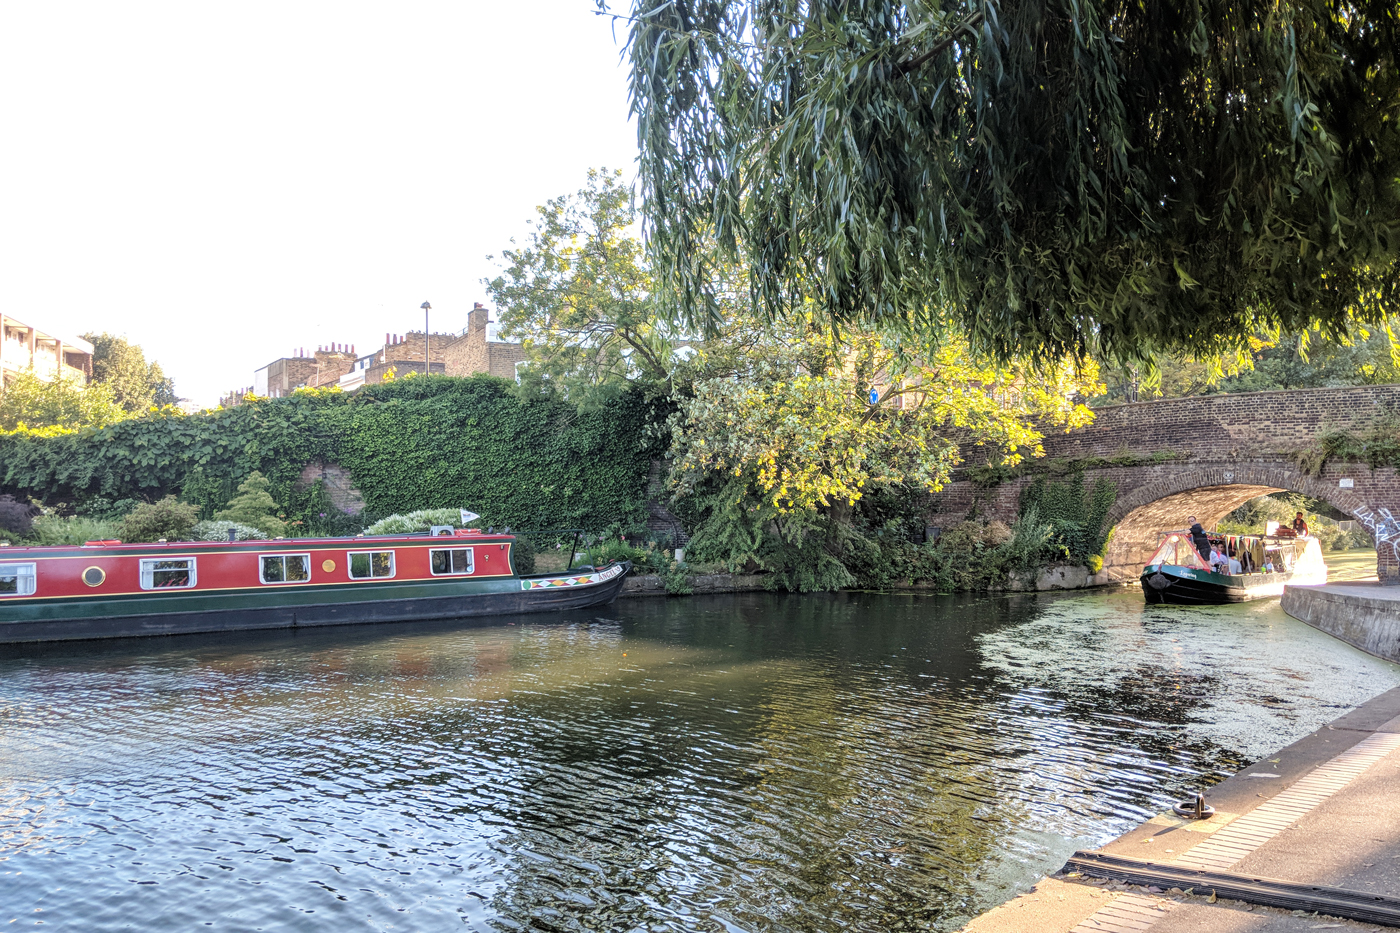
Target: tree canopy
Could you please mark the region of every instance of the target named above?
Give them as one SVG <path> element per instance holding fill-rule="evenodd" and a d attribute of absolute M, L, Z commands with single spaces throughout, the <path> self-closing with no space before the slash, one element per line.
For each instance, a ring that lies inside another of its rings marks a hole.
<path fill-rule="evenodd" d="M 891 324 L 931 336 L 959 327 L 978 349 L 1051 358 L 1089 351 L 1126 360 L 1160 347 L 1207 353 L 1242 347 L 1256 332 L 1319 330 L 1336 338 L 1357 321 L 1380 322 L 1400 294 L 1400 14 L 1393 0 L 1195 0 L 1183 4 L 1096 0 L 846 0 L 636 0 L 629 20 L 632 100 L 639 122 L 643 203 L 657 278 L 693 322 L 715 314 L 712 242 L 747 266 L 754 296 L 771 317 L 794 313 L 810 296 L 833 321 Z"/>
<path fill-rule="evenodd" d="M 578 402 L 615 392 L 636 380 L 662 385 L 668 381 L 680 335 L 656 310 L 651 275 L 635 226 L 637 219 L 629 188 L 622 183 L 619 171 L 590 170 L 586 186 L 575 194 L 552 199 L 537 209 L 538 218 L 525 244 L 503 250 L 504 274 L 486 283 L 488 293 L 499 310 L 504 334 L 521 340 L 530 359 L 526 377 L 547 382 Z"/>
<path fill-rule="evenodd" d="M 142 348 L 124 338 L 104 332 L 100 334 L 84 334 L 83 338 L 93 344 L 93 384 L 104 384 L 109 387 L 117 403 L 127 412 L 138 414 L 153 408 L 176 404 L 177 400 L 172 380 L 165 376 L 159 363 L 146 361 Z"/>
<path fill-rule="evenodd" d="M 0 433 L 35 433 L 52 436 L 87 427 L 99 428 L 127 418 L 127 413 L 116 401 L 110 385 L 94 382 L 85 387 L 79 382 L 66 379 L 47 380 L 28 370 L 15 375 L 0 394 Z"/>

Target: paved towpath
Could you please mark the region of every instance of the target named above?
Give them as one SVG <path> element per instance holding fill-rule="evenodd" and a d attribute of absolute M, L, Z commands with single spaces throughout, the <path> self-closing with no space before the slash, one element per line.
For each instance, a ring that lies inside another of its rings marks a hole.
<path fill-rule="evenodd" d="M 1206 796 L 1218 815 L 1198 823 L 1164 815 L 1153 818 L 1097 851 L 1179 867 L 1209 869 L 1400 898 L 1400 688 L 1395 688 L 1211 789 Z M 1371 924 L 1086 878 L 1062 874 L 1042 880 L 1030 891 L 972 921 L 965 933 L 1236 933 L 1286 933 L 1324 929 L 1348 931 L 1393 929 Z"/>

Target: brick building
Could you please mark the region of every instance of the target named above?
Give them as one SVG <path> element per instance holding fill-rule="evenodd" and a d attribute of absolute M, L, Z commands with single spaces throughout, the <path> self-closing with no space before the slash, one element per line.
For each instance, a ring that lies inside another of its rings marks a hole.
<path fill-rule="evenodd" d="M 275 360 L 255 372 L 252 394 L 262 397 L 284 397 L 297 388 L 305 386 L 316 387 L 334 384 L 345 374 L 351 371 L 356 359 L 353 346 L 334 343 L 327 347 L 318 348 L 313 355 L 306 355 L 302 350 L 293 356 Z"/>
<path fill-rule="evenodd" d="M 31 370 L 44 381 L 56 381 L 62 377 L 85 385 L 91 379 L 93 347 L 87 340 L 71 337 L 62 337 L 41 331 L 36 327 L 22 322 L 8 315 L 0 314 L 0 388 L 21 372 Z"/>
<path fill-rule="evenodd" d="M 498 325 L 491 322 L 489 312 L 478 302 L 468 316 L 468 327 L 459 339 L 444 348 L 442 357 L 448 375 L 466 375 L 485 373 L 502 378 L 515 380 L 517 364 L 525 360 L 525 355 L 521 344 L 499 340 Z"/>
<path fill-rule="evenodd" d="M 396 378 L 424 371 L 425 338 L 429 373 L 461 377 L 482 373 L 514 380 L 517 364 L 526 359 L 521 344 L 499 340 L 498 325 L 490 321 L 490 311 L 478 302 L 468 316 L 468 327 L 460 333 L 428 333 L 411 331 L 401 335 L 386 333 L 383 345 L 367 355 L 356 355 L 353 345 L 332 344 L 329 348 L 318 348 L 314 355 L 299 354 L 274 361 L 255 372 L 252 388 L 235 390 L 220 398 L 221 407 L 237 406 L 247 392 L 262 397 L 281 397 L 300 387 L 338 386 L 344 391 L 354 391 L 364 385 L 381 383 L 391 370 Z"/>

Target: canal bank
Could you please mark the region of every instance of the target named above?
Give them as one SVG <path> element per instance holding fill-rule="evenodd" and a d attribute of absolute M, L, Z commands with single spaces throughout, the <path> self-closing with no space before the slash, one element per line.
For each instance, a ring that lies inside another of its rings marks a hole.
<path fill-rule="evenodd" d="M 968 924 L 963 933 L 1086 933 L 1090 931 L 1184 933 L 1189 931 L 1279 933 L 1310 929 L 1376 930 L 1400 926 L 1400 803 L 1393 791 L 1400 783 L 1400 688 L 1394 688 L 1208 790 L 1205 798 L 1217 812 L 1209 820 L 1191 821 L 1163 812 L 1094 852 L 1078 853 L 1062 870 Z M 1348 901 L 1360 907 L 1340 910 L 1368 920 L 1338 919 L 1324 909 L 1328 900 L 1334 905 Z M 1278 909 L 1280 886 L 1271 882 L 1290 882 L 1300 900 Z M 1217 896 L 1224 889 L 1242 899 Z"/>
<path fill-rule="evenodd" d="M 1382 585 L 1377 581 L 1349 581 L 1318 586 L 1287 586 L 1280 607 L 1291 616 L 1375 656 L 1391 662 L 1400 662 L 1400 587 Z"/>

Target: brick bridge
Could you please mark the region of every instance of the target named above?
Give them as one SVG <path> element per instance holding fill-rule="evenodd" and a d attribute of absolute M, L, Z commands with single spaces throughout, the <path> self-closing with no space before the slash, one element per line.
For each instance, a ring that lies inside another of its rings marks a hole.
<path fill-rule="evenodd" d="M 1127 404 L 1100 409 L 1094 423 L 1085 429 L 1045 436 L 1046 461 L 1034 461 L 1027 472 L 995 487 L 978 486 L 961 471 L 936 499 L 931 523 L 948 526 L 971 516 L 1014 522 L 1022 488 L 1037 478 L 1036 464 L 1057 460 L 1072 471 L 1081 467 L 1087 489 L 1101 476 L 1114 481 L 1119 494 L 1107 522 L 1115 528 L 1103 569 L 1110 580 L 1134 580 L 1156 546 L 1158 530 L 1184 527 L 1187 514 L 1195 514 L 1208 530 L 1251 497 L 1288 490 L 1322 500 L 1359 521 L 1377 542 L 1378 572 L 1383 582 L 1400 585 L 1400 518 L 1400 481 L 1394 468 L 1371 469 L 1364 464 L 1328 462 L 1317 476 L 1310 476 L 1295 463 L 1293 453 L 1310 445 L 1322 431 L 1339 428 L 1364 429 L 1387 409 L 1400 411 L 1400 384 L 1368 387 L 1297 390 L 1218 395 Z M 1129 465 L 1106 465 L 1101 462 L 1112 458 Z"/>

